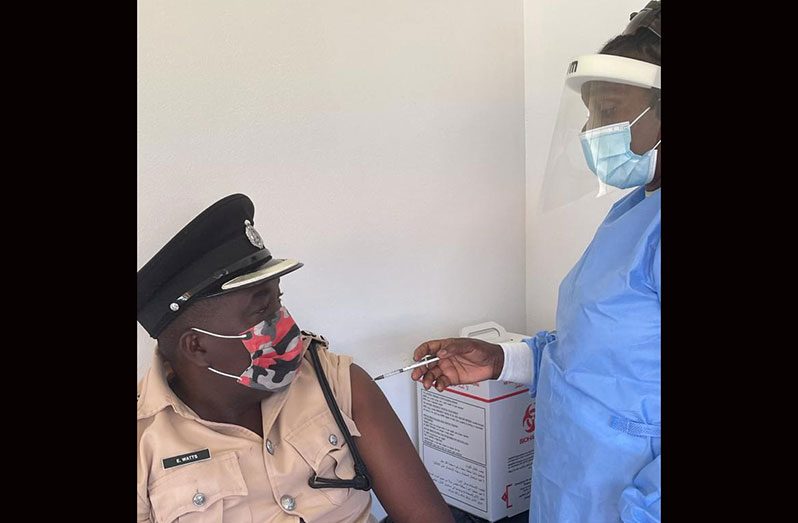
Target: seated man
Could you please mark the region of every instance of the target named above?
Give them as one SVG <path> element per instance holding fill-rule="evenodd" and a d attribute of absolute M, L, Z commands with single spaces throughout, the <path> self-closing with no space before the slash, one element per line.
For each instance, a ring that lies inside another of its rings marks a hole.
<path fill-rule="evenodd" d="M 254 206 L 248 197 L 238 194 L 226 197 L 205 210 L 169 241 L 137 274 L 137 319 L 157 343 L 151 368 L 140 383 L 137 407 L 137 515 L 139 521 L 320 522 L 375 522 L 371 512 L 371 486 L 393 522 L 451 522 L 451 513 L 427 472 L 398 418 L 376 384 L 350 357 L 329 352 L 325 339 L 300 330 L 282 303 L 279 278 L 303 266 L 298 261 L 273 258 L 254 228 Z"/>

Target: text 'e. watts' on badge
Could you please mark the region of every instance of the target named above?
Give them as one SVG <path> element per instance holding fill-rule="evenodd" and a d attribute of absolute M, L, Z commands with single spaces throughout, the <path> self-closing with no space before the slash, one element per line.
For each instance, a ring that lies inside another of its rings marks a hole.
<path fill-rule="evenodd" d="M 198 451 L 188 453 L 172 457 L 166 458 L 162 460 L 163 468 L 166 469 L 195 462 L 207 460 L 211 457 L 209 449 L 203 449 Z"/>

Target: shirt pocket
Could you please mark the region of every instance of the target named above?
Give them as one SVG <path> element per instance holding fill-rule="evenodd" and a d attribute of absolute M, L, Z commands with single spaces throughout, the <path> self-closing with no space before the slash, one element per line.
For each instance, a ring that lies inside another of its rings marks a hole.
<path fill-rule="evenodd" d="M 342 433 L 329 412 L 325 412 L 311 419 L 306 423 L 294 430 L 284 439 L 301 457 L 319 477 L 334 479 L 351 480 L 355 477 L 354 461 Z M 330 488 L 312 489 L 327 497 L 333 505 L 341 506 L 352 494 L 353 488 Z M 341 414 L 352 436 L 360 436 L 354 421 L 342 412 Z"/>
<path fill-rule="evenodd" d="M 174 469 L 152 483 L 149 487 L 150 502 L 156 523 L 171 523 L 176 521 L 190 523 L 222 522 L 225 498 L 233 496 L 246 496 L 248 492 L 239 464 L 237 455 L 233 450 L 212 457 L 210 460 L 188 464 Z"/>

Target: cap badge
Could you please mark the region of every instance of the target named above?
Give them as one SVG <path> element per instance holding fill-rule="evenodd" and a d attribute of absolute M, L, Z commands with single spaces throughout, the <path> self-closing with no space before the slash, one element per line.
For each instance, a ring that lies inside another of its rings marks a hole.
<path fill-rule="evenodd" d="M 248 239 L 252 245 L 260 249 L 265 248 L 261 237 L 258 232 L 254 228 L 249 220 L 245 220 L 245 233 Z"/>

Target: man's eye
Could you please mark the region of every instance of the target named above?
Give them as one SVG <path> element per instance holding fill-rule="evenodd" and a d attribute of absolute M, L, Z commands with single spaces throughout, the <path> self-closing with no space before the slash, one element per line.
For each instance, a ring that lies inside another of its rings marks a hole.
<path fill-rule="evenodd" d="M 264 314 L 265 314 L 269 307 L 267 306 L 265 306 L 261 308 L 253 311 L 252 314 L 256 316 L 260 316 Z"/>

